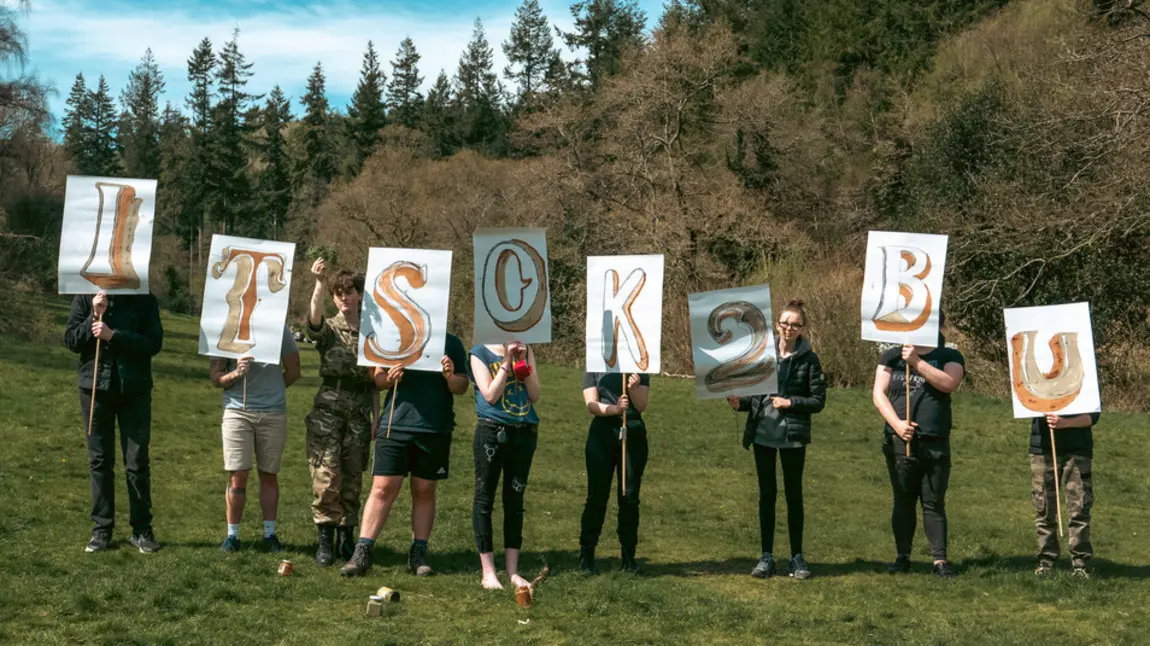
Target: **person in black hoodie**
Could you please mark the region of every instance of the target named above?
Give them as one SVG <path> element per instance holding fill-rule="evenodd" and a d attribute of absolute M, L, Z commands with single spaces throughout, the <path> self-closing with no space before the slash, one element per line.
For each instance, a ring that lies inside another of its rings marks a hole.
<path fill-rule="evenodd" d="M 1091 510 L 1093 503 L 1092 470 L 1093 441 L 1092 428 L 1100 420 L 1100 412 L 1064 417 L 1052 414 L 1032 419 L 1029 451 L 1031 467 L 1037 539 L 1039 549 L 1036 573 L 1041 576 L 1051 573 L 1060 553 L 1057 523 L 1056 491 L 1054 485 L 1055 469 L 1052 453 L 1057 453 L 1059 477 L 1066 500 L 1069 517 L 1069 546 L 1073 576 L 1089 579 L 1086 563 L 1093 555 L 1090 533 Z M 1050 429 L 1054 429 L 1054 444 L 1052 448 Z"/>
<path fill-rule="evenodd" d="M 782 465 L 791 552 L 789 575 L 798 580 L 810 579 L 811 573 L 804 559 L 802 546 L 804 519 L 802 480 L 806 446 L 811 440 L 811 415 L 819 412 L 825 407 L 826 385 L 819 358 L 802 332 L 808 322 L 802 301 L 790 301 L 781 313 L 777 324 L 778 376 L 778 393 L 770 396 L 728 397 L 728 404 L 737 411 L 749 411 L 743 438 L 744 449 L 753 446 L 759 487 L 759 513 L 762 552 L 760 560 L 750 574 L 757 578 L 767 578 L 778 573 L 773 551 L 777 489 L 776 472 L 776 454 Z"/>
<path fill-rule="evenodd" d="M 152 528 L 149 456 L 152 381 L 151 360 L 162 349 L 163 333 L 157 301 L 153 295 L 107 295 L 102 291 L 94 295 L 74 295 L 64 340 L 66 347 L 79 355 L 78 383 L 82 414 L 86 433 L 90 410 L 94 405 L 91 433 L 87 436 L 91 490 L 93 501 L 91 517 L 95 525 L 86 552 L 98 552 L 110 547 L 115 518 L 114 499 L 115 423 L 119 422 L 121 447 L 126 472 L 132 535 L 129 542 L 145 554 L 159 550 Z M 97 339 L 100 340 L 99 365 L 95 366 Z"/>

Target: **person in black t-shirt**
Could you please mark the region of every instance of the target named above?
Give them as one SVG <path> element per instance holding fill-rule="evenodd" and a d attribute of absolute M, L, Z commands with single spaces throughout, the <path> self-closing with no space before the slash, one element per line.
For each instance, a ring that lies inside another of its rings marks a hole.
<path fill-rule="evenodd" d="M 650 382 L 649 375 L 632 374 L 628 376 L 627 395 L 622 395 L 623 375 L 616 373 L 584 373 L 583 392 L 588 411 L 592 415 L 585 452 L 587 479 L 587 497 L 581 519 L 580 546 L 580 569 L 589 574 L 597 574 L 595 551 L 606 515 L 612 480 L 616 472 L 622 472 L 622 413 L 627 410 L 626 420 L 627 424 L 626 482 L 622 483 L 622 474 L 618 488 L 618 536 L 621 545 L 622 571 L 638 573 L 639 567 L 635 557 L 638 535 L 640 486 L 648 455 L 647 431 L 641 414 L 647 409 Z"/>
<path fill-rule="evenodd" d="M 447 333 L 440 371 L 405 371 L 402 366 L 375 369 L 373 378 L 377 387 L 388 394 L 382 406 L 376 431 L 372 489 L 365 504 L 359 539 L 351 558 L 339 573 L 344 576 L 362 576 L 372 565 L 375 540 L 385 524 L 406 476 L 411 474 L 412 516 L 412 544 L 409 550 L 408 568 L 416 576 L 429 576 L 433 571 L 427 560 L 428 543 L 435 519 L 437 482 L 448 477 L 451 440 L 455 424 L 453 395 L 464 394 L 468 388 L 467 353 L 460 338 Z M 389 437 L 387 431 L 389 416 L 391 420 Z"/>
<path fill-rule="evenodd" d="M 1069 546 L 1073 576 L 1084 578 L 1090 577 L 1085 564 L 1094 556 L 1090 536 L 1091 509 L 1093 504 L 1092 471 L 1093 442 L 1092 427 L 1100 420 L 1100 412 L 1063 417 L 1053 414 L 1032 419 L 1029 451 L 1031 467 L 1034 505 L 1036 514 L 1036 532 L 1039 551 L 1036 575 L 1046 575 L 1052 571 L 1060 553 L 1057 523 L 1057 506 L 1051 502 L 1056 496 L 1053 452 L 1058 456 L 1058 471 L 1069 514 Z M 1053 427 L 1055 447 L 1051 445 L 1051 431 Z"/>
<path fill-rule="evenodd" d="M 951 468 L 950 437 L 952 419 L 950 394 L 961 384 L 965 374 L 965 362 L 961 353 L 946 346 L 940 333 L 938 348 L 905 345 L 889 349 L 880 356 L 872 392 L 875 406 L 885 420 L 883 449 L 894 496 L 892 524 L 898 557 L 888 570 L 893 573 L 908 572 L 916 520 L 917 501 L 921 498 L 924 530 L 931 545 L 935 575 L 949 579 L 955 575 L 947 560 L 947 524 L 945 498 Z M 910 420 L 906 420 L 906 367 L 910 366 Z M 911 448 L 909 457 L 905 454 L 908 440 Z"/>

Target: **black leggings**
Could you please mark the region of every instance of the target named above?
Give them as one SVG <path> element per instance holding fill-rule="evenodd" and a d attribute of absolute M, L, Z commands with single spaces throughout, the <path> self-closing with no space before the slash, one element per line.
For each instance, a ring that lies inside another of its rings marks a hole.
<path fill-rule="evenodd" d="M 805 447 L 778 449 L 769 448 L 755 444 L 754 451 L 759 490 L 759 512 L 762 552 L 773 553 L 776 512 L 777 485 L 776 478 L 776 453 L 782 466 L 787 512 L 788 529 L 792 556 L 802 553 L 804 515 L 802 485 L 802 476 L 805 460 Z"/>
<path fill-rule="evenodd" d="M 605 519 L 611 491 L 612 478 L 621 470 L 621 443 L 619 439 L 619 428 L 591 427 L 586 444 L 587 497 L 581 520 L 580 545 L 591 546 L 597 545 Z M 621 546 L 634 549 L 638 541 L 640 490 L 642 476 L 648 457 L 648 445 L 645 427 L 639 426 L 628 429 L 626 483 L 626 493 L 617 483 L 618 517 L 617 533 Z"/>
<path fill-rule="evenodd" d="M 893 492 L 892 528 L 895 538 L 897 553 L 910 556 L 916 527 L 917 501 L 921 498 L 924 531 L 931 546 L 933 559 L 947 560 L 947 520 L 945 508 L 945 498 L 951 467 L 949 440 L 920 440 L 911 442 L 912 456 L 906 458 L 902 443 L 895 443 L 897 447 L 886 447 L 884 451 Z"/>
<path fill-rule="evenodd" d="M 473 527 L 477 548 L 480 554 L 494 552 L 492 517 L 495 495 L 502 477 L 503 482 L 502 501 L 504 514 L 503 531 L 505 549 L 520 549 L 522 545 L 522 532 L 524 520 L 524 495 L 537 442 L 537 425 L 500 425 L 481 419 L 476 428 L 473 444 L 473 453 L 475 469 L 475 489 L 473 507 Z M 500 444 L 498 434 L 501 429 L 506 433 L 505 441 Z"/>

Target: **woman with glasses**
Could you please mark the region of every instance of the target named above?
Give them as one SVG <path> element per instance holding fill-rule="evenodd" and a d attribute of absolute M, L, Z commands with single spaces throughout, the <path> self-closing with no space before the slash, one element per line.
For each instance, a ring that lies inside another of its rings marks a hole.
<path fill-rule="evenodd" d="M 807 337 L 802 334 L 807 322 L 803 301 L 790 301 L 782 311 L 777 324 L 778 378 L 778 393 L 771 396 L 727 397 L 732 409 L 749 412 L 743 438 L 744 449 L 753 446 L 760 494 L 759 509 L 762 555 L 750 575 L 757 578 L 767 578 L 779 573 L 774 556 L 775 506 L 777 493 L 776 472 L 776 455 L 782 466 L 791 554 L 788 570 L 790 576 L 798 580 L 809 579 L 811 573 L 803 558 L 802 547 L 804 518 L 802 487 L 802 476 L 805 460 L 805 447 L 811 440 L 811 415 L 825 408 L 826 385 L 820 362 Z"/>

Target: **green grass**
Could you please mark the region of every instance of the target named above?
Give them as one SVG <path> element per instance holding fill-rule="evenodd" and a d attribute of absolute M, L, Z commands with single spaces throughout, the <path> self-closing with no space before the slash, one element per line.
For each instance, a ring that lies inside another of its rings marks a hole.
<path fill-rule="evenodd" d="M 305 379 L 289 390 L 291 423 L 281 480 L 280 534 L 297 566 L 290 579 L 276 576 L 278 557 L 250 550 L 227 556 L 217 549 L 224 532 L 219 393 L 207 381 L 207 359 L 196 356 L 197 324 L 192 318 L 165 315 L 165 350 L 156 360 L 152 451 L 155 527 L 164 551 L 145 556 L 126 546 L 126 495 L 120 466 L 118 549 L 94 556 L 82 552 L 90 529 L 86 453 L 75 383 L 75 359 L 62 347 L 7 343 L 1 358 L 0 453 L 0 643 L 321 644 L 392 643 L 744 644 L 768 641 L 816 643 L 1139 643 L 1150 630 L 1148 481 L 1143 470 L 1150 447 L 1145 418 L 1108 412 L 1097 432 L 1094 528 L 1096 579 L 1081 583 L 1062 572 L 1051 580 L 1036 580 L 1031 571 L 1034 543 L 1025 422 L 1011 419 L 1009 403 L 966 395 L 956 397 L 955 461 L 948 502 L 952 555 L 961 577 L 946 583 L 929 576 L 925 537 L 917 536 L 915 575 L 894 578 L 880 571 L 894 550 L 889 525 L 890 490 L 879 446 L 880 422 L 864 391 L 835 390 L 816 421 L 807 463 L 807 556 L 816 578 L 801 584 L 783 577 L 761 582 L 748 576 L 758 552 L 757 497 L 752 457 L 739 446 L 740 424 L 721 401 L 697 402 L 689 380 L 654 379 L 649 413 L 650 461 L 644 481 L 640 552 L 646 571 L 640 579 L 612 573 L 589 579 L 575 573 L 579 515 L 584 497 L 583 450 L 587 422 L 576 369 L 544 366 L 541 437 L 528 492 L 524 571 L 533 572 L 546 560 L 554 569 L 529 612 L 516 608 L 513 592 L 491 593 L 481 590 L 470 525 L 472 394 L 459 399 L 453 478 L 441 484 L 437 526 L 431 542 L 438 577 L 416 580 L 403 569 L 410 532 L 406 490 L 378 542 L 375 567 L 366 579 L 346 580 L 314 565 L 303 422 L 317 385 L 315 352 L 305 346 Z M 394 615 L 377 620 L 363 617 L 366 597 L 382 584 L 405 594 Z M 601 549 L 606 570 L 618 566 L 612 505 Z M 261 534 L 258 506 L 252 491 L 242 532 L 249 544 Z M 787 553 L 784 506 L 780 494 L 777 552 Z M 61 326 L 67 311 L 54 303 L 52 312 Z"/>

